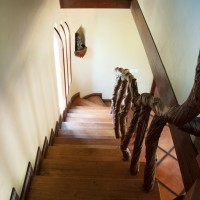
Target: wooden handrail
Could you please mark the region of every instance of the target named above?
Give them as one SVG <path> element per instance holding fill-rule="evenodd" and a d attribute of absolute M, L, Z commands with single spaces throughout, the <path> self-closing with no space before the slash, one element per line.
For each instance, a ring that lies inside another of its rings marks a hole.
<path fill-rule="evenodd" d="M 126 69 L 120 68 L 116 68 L 115 70 L 117 74 L 117 79 L 122 81 L 126 80 L 127 84 L 131 94 L 131 100 L 134 108 L 134 112 L 132 121 L 130 126 L 125 135 L 123 132 L 123 137 L 121 145 L 121 148 L 124 160 L 128 159 L 130 155 L 128 148 L 128 145 L 132 136 L 133 132 L 136 132 L 136 135 L 130 169 L 131 173 L 135 175 L 137 173 L 139 166 L 139 159 L 146 130 L 151 110 L 155 113 L 154 119 L 153 120 L 148 131 L 146 141 L 146 165 L 144 179 L 144 189 L 151 192 L 155 178 L 156 156 L 156 152 L 160 135 L 166 123 L 172 124 L 183 130 L 187 130 L 187 132 L 196 136 L 200 136 L 200 118 L 196 117 L 200 112 L 200 51 L 197 62 L 194 84 L 190 93 L 190 94 L 185 102 L 181 105 L 176 105 L 171 107 L 164 105 L 160 98 L 156 97 L 149 93 L 139 94 L 137 86 L 136 80 L 132 74 Z M 120 117 L 118 108 L 121 104 L 121 97 L 126 94 L 126 90 L 121 86 L 121 91 L 122 92 L 118 93 L 119 87 L 115 87 L 115 101 L 113 108 L 115 111 L 115 115 Z M 116 125 L 118 128 L 120 119 L 116 116 L 117 120 Z M 121 126 L 124 126 L 123 122 Z M 118 137 L 120 134 L 118 132 Z M 123 130 L 123 128 L 119 130 Z"/>

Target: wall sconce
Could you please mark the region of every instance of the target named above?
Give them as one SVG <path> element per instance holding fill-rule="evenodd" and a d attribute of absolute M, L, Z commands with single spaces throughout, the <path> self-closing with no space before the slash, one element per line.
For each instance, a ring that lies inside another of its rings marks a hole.
<path fill-rule="evenodd" d="M 85 54 L 87 50 L 87 48 L 85 44 L 85 41 L 84 30 L 81 26 L 75 34 L 75 53 L 74 51 L 75 56 L 79 57 L 83 57 Z"/>

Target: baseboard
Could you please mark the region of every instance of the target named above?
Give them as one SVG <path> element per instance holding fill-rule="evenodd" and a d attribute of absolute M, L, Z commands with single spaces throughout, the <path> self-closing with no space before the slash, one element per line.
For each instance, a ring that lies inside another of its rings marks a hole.
<path fill-rule="evenodd" d="M 70 103 L 71 102 L 73 102 L 76 98 L 80 98 L 80 92 L 79 92 L 75 94 L 71 97 Z"/>
<path fill-rule="evenodd" d="M 64 117 L 68 110 L 70 105 L 70 101 L 66 108 L 63 112 L 63 116 L 60 115 L 58 121 L 56 121 L 55 130 L 54 132 L 52 128 L 51 131 L 49 142 L 48 141 L 47 136 L 45 137 L 43 145 L 42 152 L 39 146 L 37 152 L 36 156 L 34 169 L 34 171 L 30 162 L 28 164 L 24 181 L 20 198 L 13 186 L 11 193 L 10 200 L 26 200 L 27 193 L 30 185 L 31 179 L 33 176 L 38 174 L 40 167 L 40 166 L 42 159 L 46 157 L 47 149 L 48 151 L 48 146 L 53 144 L 54 137 L 58 134 L 59 129 L 61 128 L 62 122 L 65 118 Z M 76 94 L 72 96 L 71 101 L 72 103 L 76 98 L 80 97 L 80 93 L 76 93 Z"/>
<path fill-rule="evenodd" d="M 105 102 L 111 103 L 111 99 L 101 99 Z"/>
<path fill-rule="evenodd" d="M 59 131 L 59 123 L 60 122 L 56 121 L 55 130 L 55 136 L 57 136 Z"/>
<path fill-rule="evenodd" d="M 26 200 L 27 191 L 28 191 L 30 185 L 31 179 L 34 173 L 33 174 L 33 169 L 30 162 L 29 161 L 25 177 L 23 186 L 22 191 L 20 198 L 20 200 Z"/>
<path fill-rule="evenodd" d="M 46 156 L 47 151 L 48 147 L 49 143 L 48 145 L 48 140 L 46 136 L 45 138 L 42 150 L 42 157 L 45 158 Z"/>
<path fill-rule="evenodd" d="M 104 102 L 106 106 L 110 107 L 111 105 L 111 101 L 112 103 L 111 99 L 103 99 L 103 103 Z"/>
<path fill-rule="evenodd" d="M 19 196 L 16 191 L 15 188 L 12 188 L 11 197 L 10 195 L 10 200 L 20 200 L 19 197 Z"/>
<path fill-rule="evenodd" d="M 34 175 L 37 175 L 39 171 L 42 158 L 42 153 L 40 147 L 38 147 L 37 153 L 35 161 L 34 170 Z"/>
<path fill-rule="evenodd" d="M 51 132 L 49 140 L 49 145 L 52 146 L 53 144 L 53 142 L 55 134 L 52 128 L 51 131 Z"/>

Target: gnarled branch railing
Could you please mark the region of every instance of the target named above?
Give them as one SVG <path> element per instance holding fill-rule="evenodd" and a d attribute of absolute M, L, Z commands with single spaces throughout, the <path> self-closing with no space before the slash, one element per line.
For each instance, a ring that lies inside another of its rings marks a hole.
<path fill-rule="evenodd" d="M 155 179 L 156 153 L 159 139 L 162 131 L 166 123 L 170 123 L 187 132 L 196 136 L 200 136 L 200 120 L 197 116 L 200 112 L 200 52 L 199 54 L 196 69 L 195 80 L 190 94 L 185 102 L 181 105 L 177 105 L 170 107 L 163 104 L 160 98 L 156 97 L 149 93 L 139 94 L 136 81 L 133 75 L 126 69 L 120 68 L 116 68 L 115 71 L 117 75 L 117 83 L 113 94 L 112 103 L 112 108 L 114 115 L 114 128 L 116 137 L 119 138 L 122 134 L 121 149 L 123 155 L 123 159 L 125 160 L 129 159 L 130 155 L 128 148 L 130 140 L 134 132 L 136 133 L 133 152 L 131 162 L 130 171 L 133 175 L 137 174 L 139 167 L 139 159 L 149 119 L 150 112 L 153 111 L 155 114 L 150 126 L 145 140 L 146 148 L 146 164 L 144 178 L 144 189 L 150 192 L 153 188 Z M 133 117 L 130 126 L 126 132 L 126 116 L 130 107 L 130 97 L 133 108 Z M 121 102 L 126 93 L 125 103 L 121 110 Z"/>

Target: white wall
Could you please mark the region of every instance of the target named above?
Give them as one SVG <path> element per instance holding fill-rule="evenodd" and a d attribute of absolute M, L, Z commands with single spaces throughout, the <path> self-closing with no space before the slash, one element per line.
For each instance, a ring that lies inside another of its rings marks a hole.
<path fill-rule="evenodd" d="M 174 90 L 177 98 L 180 104 L 184 102 L 189 94 L 190 91 L 193 84 L 195 69 L 197 62 L 197 57 L 199 52 L 200 46 L 200 4 L 200 0 L 175 0 L 151 0 L 153 1 L 145 0 L 139 0 L 140 5 L 151 32 L 154 39 L 159 52 Z"/>
<path fill-rule="evenodd" d="M 139 87 L 141 92 L 150 90 L 152 79 L 152 75 L 135 25 L 129 10 L 59 10 L 59 0 L 35 0 L 31 1 L 21 0 L 17 1 L 5 0 L 0 0 L 0 110 L 0 185 L 0 199 L 9 199 L 12 187 L 15 187 L 18 193 L 20 194 L 25 175 L 26 169 L 29 161 L 34 165 L 38 145 L 42 148 L 45 136 L 49 136 L 51 128 L 55 128 L 55 123 L 59 115 L 59 110 L 53 52 L 53 27 L 55 23 L 59 24 L 61 19 L 66 19 L 71 29 L 74 50 L 74 34 L 81 24 L 85 29 L 86 39 L 86 43 L 88 50 L 84 59 L 72 56 L 73 80 L 70 96 L 79 91 L 84 95 L 94 92 L 103 92 L 103 98 L 111 98 L 115 76 L 113 72 L 115 67 L 137 68 Z"/>
<path fill-rule="evenodd" d="M 34 165 L 38 145 L 42 147 L 45 136 L 49 136 L 51 128 L 55 128 L 55 123 L 58 118 L 59 114 L 58 100 L 57 95 L 53 51 L 53 27 L 55 22 L 59 21 L 62 17 L 59 8 L 59 4 L 57 0 L 53 0 L 50 2 L 46 0 L 37 0 L 31 1 L 21 0 L 17 1 L 5 0 L 0 0 L 0 91 L 0 158 L 0 199 L 9 199 L 12 187 L 16 188 L 18 193 L 20 194 L 26 171 L 29 160 Z"/>
<path fill-rule="evenodd" d="M 88 49 L 85 57 L 81 58 L 73 56 L 73 67 L 74 71 L 73 76 L 73 83 L 72 87 L 76 90 L 81 91 L 81 96 L 96 92 L 103 92 L 103 98 L 110 99 L 112 95 L 115 80 L 114 71 L 114 67 L 122 67 L 132 69 L 138 69 L 138 74 L 135 75 L 138 80 L 139 90 L 141 92 L 149 92 L 152 84 L 152 75 L 144 49 L 130 10 L 92 9 L 86 9 L 82 10 L 70 9 L 65 12 L 67 20 L 73 33 L 75 33 L 81 25 L 85 29 L 86 45 Z M 73 50 L 74 52 L 74 45 Z"/>

